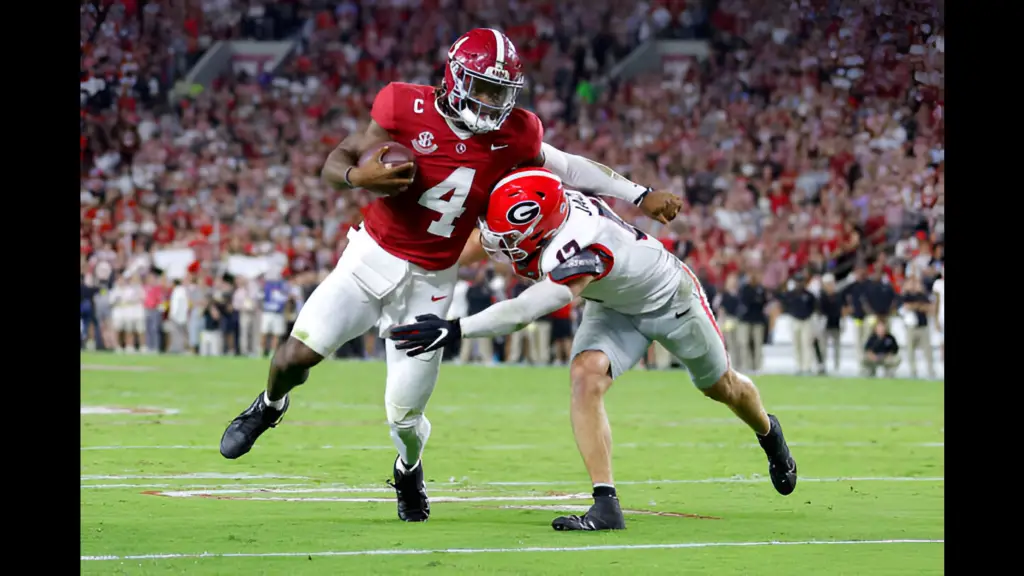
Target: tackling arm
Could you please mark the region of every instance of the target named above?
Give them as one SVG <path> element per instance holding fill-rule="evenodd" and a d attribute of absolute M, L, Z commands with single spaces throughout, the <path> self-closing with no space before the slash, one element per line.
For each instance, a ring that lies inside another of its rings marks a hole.
<path fill-rule="evenodd" d="M 581 276 L 563 284 L 558 283 L 550 279 L 545 279 L 527 288 L 517 297 L 497 303 L 479 313 L 459 320 L 463 338 L 493 337 L 512 333 L 524 327 L 536 319 L 564 307 L 572 302 L 594 278 L 593 276 Z"/>
<path fill-rule="evenodd" d="M 542 143 L 540 155 L 527 164 L 543 167 L 558 175 L 568 187 L 584 191 L 625 200 L 639 206 L 645 197 L 652 190 L 633 182 L 618 174 L 608 167 L 580 156 L 566 153 L 546 143 Z"/>

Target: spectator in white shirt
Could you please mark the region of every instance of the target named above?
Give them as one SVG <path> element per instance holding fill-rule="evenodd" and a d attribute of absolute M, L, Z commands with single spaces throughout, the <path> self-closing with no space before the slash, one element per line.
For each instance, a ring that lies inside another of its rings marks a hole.
<path fill-rule="evenodd" d="M 244 356 L 252 356 L 257 354 L 257 344 L 259 337 L 258 330 L 259 326 L 258 311 L 258 287 L 254 285 L 252 280 L 242 277 L 236 277 L 236 287 L 232 300 L 232 306 L 238 313 L 238 325 L 239 353 Z"/>
<path fill-rule="evenodd" d="M 169 352 L 174 353 L 182 353 L 187 345 L 187 330 L 189 319 L 189 300 L 188 285 L 192 283 L 186 276 L 184 282 L 176 279 L 170 297 L 168 319 L 171 326 Z"/>

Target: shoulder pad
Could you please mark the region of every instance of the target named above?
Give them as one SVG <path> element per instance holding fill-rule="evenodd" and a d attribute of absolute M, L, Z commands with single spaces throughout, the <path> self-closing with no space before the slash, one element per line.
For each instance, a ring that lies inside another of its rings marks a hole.
<path fill-rule="evenodd" d="M 570 281 L 575 278 L 586 275 L 597 276 L 604 274 L 605 270 L 605 264 L 597 252 L 587 247 L 579 253 L 571 257 L 553 269 L 550 273 L 551 280 L 557 283 L 565 283 Z"/>

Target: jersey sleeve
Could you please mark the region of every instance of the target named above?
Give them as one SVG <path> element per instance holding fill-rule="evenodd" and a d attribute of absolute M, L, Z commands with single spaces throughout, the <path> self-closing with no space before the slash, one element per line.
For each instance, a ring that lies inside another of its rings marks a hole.
<path fill-rule="evenodd" d="M 515 129 L 519 135 L 517 139 L 518 144 L 517 157 L 517 163 L 525 163 L 538 157 L 541 153 L 541 145 L 543 141 L 544 130 L 541 120 L 532 112 L 522 109 L 516 109 L 521 112 L 518 124 Z"/>
<path fill-rule="evenodd" d="M 604 275 L 606 270 L 605 262 L 595 250 L 588 248 L 567 259 L 552 269 L 548 276 L 554 282 L 560 284 L 566 284 L 578 278 L 586 276 L 600 277 Z"/>
<path fill-rule="evenodd" d="M 390 132 L 395 129 L 397 125 L 396 118 L 396 112 L 398 96 L 397 93 L 397 88 L 395 83 L 390 83 L 380 90 L 375 98 L 371 111 L 371 116 L 373 120 L 385 130 Z"/>

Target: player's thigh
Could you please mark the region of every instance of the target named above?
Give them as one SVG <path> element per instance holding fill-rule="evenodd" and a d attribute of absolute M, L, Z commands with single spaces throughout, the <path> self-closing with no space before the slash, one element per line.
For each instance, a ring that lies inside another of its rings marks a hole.
<path fill-rule="evenodd" d="M 695 386 L 700 389 L 706 389 L 715 384 L 731 367 L 723 338 L 706 302 L 700 294 L 693 294 L 691 298 L 689 310 L 678 319 L 672 311 L 657 321 L 657 334 L 652 336 L 657 340 L 686 367 Z"/>
<path fill-rule="evenodd" d="M 424 412 L 436 384 L 441 366 L 442 349 L 414 357 L 409 357 L 405 351 L 395 349 L 395 342 L 389 339 L 385 343 L 386 370 L 385 407 L 389 422 L 398 422 L 420 415 Z"/>
<path fill-rule="evenodd" d="M 422 414 L 433 391 L 439 373 L 443 351 L 438 350 L 411 358 L 404 351 L 396 350 L 394 342 L 389 339 L 385 341 L 387 370 L 385 392 L 385 405 L 389 421 L 398 422 L 410 417 Z M 383 320 L 390 326 L 415 322 L 416 315 L 433 314 L 443 318 L 447 314 L 457 278 L 457 267 L 441 271 L 430 272 L 415 268 L 406 285 L 396 291 L 383 308 Z"/>
<path fill-rule="evenodd" d="M 415 322 L 415 318 L 420 315 L 433 314 L 445 319 L 451 305 L 457 276 L 457 265 L 442 271 L 426 271 L 416 266 L 411 266 L 411 273 L 396 290 L 384 298 L 382 309 L 382 336 L 386 335 L 388 327 Z"/>
<path fill-rule="evenodd" d="M 570 357 L 574 359 L 580 354 L 586 351 L 598 351 L 604 353 L 608 358 L 611 366 L 612 378 L 617 378 L 630 369 L 645 355 L 650 343 L 647 337 L 640 333 L 629 317 L 593 302 L 587 302 L 580 325 L 576 332 Z"/>
<path fill-rule="evenodd" d="M 366 293 L 353 276 L 342 267 L 336 267 L 312 293 L 299 312 L 290 335 L 321 356 L 327 357 L 346 342 L 367 332 L 379 319 L 381 306 L 380 301 Z"/>

